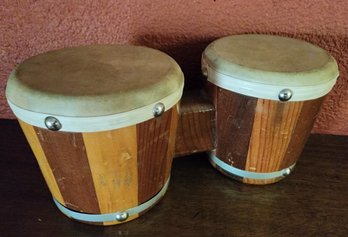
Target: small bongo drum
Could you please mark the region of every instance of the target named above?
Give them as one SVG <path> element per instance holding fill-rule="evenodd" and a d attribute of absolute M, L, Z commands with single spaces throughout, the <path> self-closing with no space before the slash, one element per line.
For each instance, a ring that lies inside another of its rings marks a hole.
<path fill-rule="evenodd" d="M 266 184 L 276 182 L 290 174 L 296 163 L 302 151 L 324 98 L 334 85 L 338 76 L 338 69 L 336 61 L 325 50 L 304 41 L 284 37 L 267 35 L 246 34 L 225 37 L 212 42 L 205 50 L 202 56 L 202 69 L 208 80 L 208 88 L 216 108 L 216 150 L 212 152 L 210 160 L 213 166 L 225 174 L 245 183 L 254 184 Z"/>
<path fill-rule="evenodd" d="M 167 190 L 171 169 L 178 115 L 178 103 L 182 95 L 183 87 L 183 74 L 176 62 L 169 56 L 157 50 L 138 46 L 98 45 L 62 49 L 35 56 L 23 62 L 10 75 L 6 91 L 8 102 L 17 118 L 34 153 L 57 207 L 67 216 L 78 221 L 99 225 L 110 225 L 131 220 L 142 214 L 158 202 Z"/>

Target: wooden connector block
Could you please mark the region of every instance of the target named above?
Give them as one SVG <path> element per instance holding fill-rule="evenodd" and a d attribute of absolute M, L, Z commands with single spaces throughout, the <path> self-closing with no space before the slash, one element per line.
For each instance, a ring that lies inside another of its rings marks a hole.
<path fill-rule="evenodd" d="M 215 125 L 215 109 L 213 105 L 210 100 L 205 93 L 197 90 L 198 91 L 185 91 L 184 95 L 181 101 L 180 114 L 177 130 L 176 140 L 175 155 L 177 157 L 192 154 L 194 153 L 208 151 L 214 149 Z"/>

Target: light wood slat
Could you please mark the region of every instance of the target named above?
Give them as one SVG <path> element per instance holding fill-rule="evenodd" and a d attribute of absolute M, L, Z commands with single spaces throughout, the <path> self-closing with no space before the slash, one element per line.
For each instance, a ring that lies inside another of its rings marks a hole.
<path fill-rule="evenodd" d="M 172 108 L 171 114 L 171 118 L 170 120 L 171 122 L 169 130 L 169 140 L 166 157 L 167 157 L 166 161 L 167 163 L 165 167 L 164 184 L 166 181 L 169 177 L 171 173 L 172 162 L 174 155 L 175 145 L 177 128 L 178 124 L 178 120 L 179 114 L 178 115 L 179 109 L 179 103 Z"/>
<path fill-rule="evenodd" d="M 47 160 L 47 159 L 33 126 L 30 125 L 18 119 L 20 125 L 25 135 L 34 154 L 38 163 L 45 180 L 52 195 L 56 200 L 62 204 L 64 204 L 65 203 L 60 191 L 57 183 L 51 168 Z"/>
<path fill-rule="evenodd" d="M 249 146 L 245 170 L 253 172 L 273 172 L 278 171 L 286 152 L 294 130 L 302 108 L 303 102 L 282 103 L 275 101 L 259 99 L 257 103 L 251 139 Z M 261 180 L 257 180 L 244 178 L 243 182 L 247 183 L 260 184 L 272 183 L 277 179 Z"/>
<path fill-rule="evenodd" d="M 83 137 L 95 187 L 96 192 L 101 213 L 108 213 L 122 211 L 138 205 L 138 183 L 137 162 L 136 125 L 111 131 L 91 133 L 83 133 Z M 107 224 L 111 223 L 103 223 Z"/>

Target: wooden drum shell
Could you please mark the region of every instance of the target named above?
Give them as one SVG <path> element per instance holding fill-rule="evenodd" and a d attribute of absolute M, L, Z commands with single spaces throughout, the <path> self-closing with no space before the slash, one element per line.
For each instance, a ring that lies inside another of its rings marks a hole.
<path fill-rule="evenodd" d="M 62 213 L 71 218 L 85 223 L 109 225 L 131 220 L 148 210 L 159 201 L 168 188 L 171 166 L 174 149 L 178 116 L 178 104 L 182 95 L 184 80 L 183 73 L 175 60 L 161 51 L 141 46 L 110 44 L 106 45 L 87 45 L 54 50 L 29 58 L 16 67 L 10 74 L 6 89 L 6 95 L 9 105 L 18 119 L 34 153 L 57 206 Z"/>
<path fill-rule="evenodd" d="M 208 82 L 208 89 L 213 99 L 216 109 L 216 149 L 214 152 L 217 158 L 229 165 L 238 169 L 258 173 L 267 173 L 279 171 L 288 168 L 296 163 L 303 149 L 325 96 L 313 100 L 289 102 L 283 102 L 252 97 L 240 94 L 221 88 Z M 218 169 L 223 173 L 245 183 L 252 184 L 268 184 L 276 182 L 284 178 L 285 176 L 269 179 L 254 179 L 236 176 L 228 174 L 221 169 Z"/>
<path fill-rule="evenodd" d="M 35 155 L 43 175 L 54 199 L 71 210 L 91 214 L 99 214 L 120 212 L 139 205 L 149 200 L 161 190 L 170 176 L 171 167 L 174 151 L 178 114 L 178 103 L 160 116 L 135 125 L 108 131 L 82 133 L 53 131 L 32 126 L 19 119 L 20 124 Z M 121 223 L 117 221 L 99 223 L 91 223 L 101 225 L 109 225 Z M 126 221 L 130 221 L 139 215 L 130 216 Z"/>
<path fill-rule="evenodd" d="M 208 81 L 208 90 L 212 96 L 216 110 L 216 149 L 211 155 L 210 160 L 215 167 L 224 173 L 245 183 L 254 184 L 265 184 L 277 182 L 291 173 L 301 153 L 309 135 L 324 98 L 332 89 L 339 74 L 337 62 L 328 52 L 321 48 L 302 40 L 274 35 L 260 34 L 242 34 L 223 37 L 214 41 L 207 46 L 202 55 L 202 71 Z"/>

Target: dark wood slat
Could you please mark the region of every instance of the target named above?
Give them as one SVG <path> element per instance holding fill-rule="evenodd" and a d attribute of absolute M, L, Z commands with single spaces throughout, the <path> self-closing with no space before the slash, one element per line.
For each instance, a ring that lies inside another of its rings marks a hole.
<path fill-rule="evenodd" d="M 0 210 L 1 222 L 0 228 L 1 236 L 12 237 L 18 236 L 29 237 L 57 236 L 61 237 L 80 236 L 88 237 L 125 236 L 197 236 L 201 237 L 220 236 L 253 236 L 257 237 L 272 236 L 325 236 L 346 237 L 348 233 L 348 186 L 348 137 L 324 135 L 311 135 L 305 148 L 293 173 L 282 181 L 276 184 L 264 186 L 252 186 L 233 181 L 213 169 L 203 154 L 174 160 L 171 181 L 167 194 L 159 204 L 136 220 L 118 226 L 106 227 L 91 226 L 73 221 L 61 214 L 54 205 L 35 160 L 16 121 L 12 120 L 0 120 L 0 180 L 0 201 L 3 205 Z"/>
<path fill-rule="evenodd" d="M 78 133 L 57 132 L 53 132 L 46 129 L 36 128 L 35 129 L 49 164 L 52 170 L 61 193 L 65 202 L 65 206 L 74 210 L 89 213 L 100 213 L 96 194 L 95 192 L 93 180 L 84 145 L 82 134 Z"/>
<path fill-rule="evenodd" d="M 280 166 L 280 170 L 288 167 L 298 160 L 309 136 L 316 118 L 320 110 L 323 101 L 325 97 L 323 97 L 313 100 L 305 101 L 301 110 L 300 116 L 297 121 L 295 129 L 291 135 L 292 136 L 283 160 Z"/>
<path fill-rule="evenodd" d="M 250 97 L 235 93 L 229 91 L 218 87 L 217 92 L 217 126 L 217 146 L 216 153 L 217 157 L 224 161 L 226 163 L 243 170 L 245 167 L 253 125 L 256 103 L 257 105 L 257 98 Z"/>
<path fill-rule="evenodd" d="M 148 200 L 152 197 L 163 187 L 165 178 L 164 179 L 167 162 L 167 151 L 169 140 L 171 118 L 172 116 L 172 109 L 170 109 L 161 116 L 144 122 L 137 125 L 138 167 L 138 202 L 142 203 Z"/>

